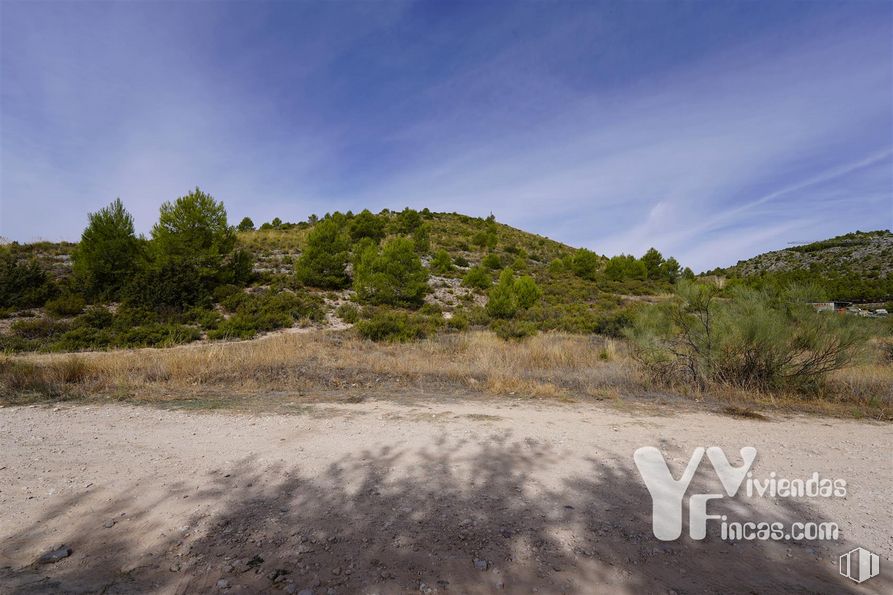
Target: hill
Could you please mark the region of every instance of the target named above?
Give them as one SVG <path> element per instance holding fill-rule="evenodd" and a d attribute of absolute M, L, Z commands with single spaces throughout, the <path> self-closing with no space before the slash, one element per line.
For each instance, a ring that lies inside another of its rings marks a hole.
<path fill-rule="evenodd" d="M 860 301 L 893 301 L 893 234 L 888 230 L 865 232 L 857 231 L 825 240 L 765 253 L 739 262 L 732 267 L 714 270 L 708 273 L 741 280 L 754 285 L 796 283 L 816 285 L 824 294 L 822 298 L 837 300 Z"/>
<path fill-rule="evenodd" d="M 132 238 L 133 261 L 111 278 L 108 266 L 122 268 L 119 262 L 104 263 L 99 281 L 75 267 L 79 247 L 76 243 L 9 244 L 0 248 L 0 274 L 6 288 L 0 298 L 0 349 L 9 351 L 94 349 L 183 343 L 201 338 L 218 339 L 250 338 L 260 333 L 293 326 L 356 326 L 363 337 L 402 341 L 438 332 L 490 327 L 506 339 L 548 330 L 619 335 L 643 302 L 658 300 L 670 293 L 676 279 L 691 272 L 652 249 L 640 258 L 624 255 L 609 258 L 497 222 L 495 218 L 412 210 L 329 214 L 293 224 L 276 219 L 257 227 L 247 218 L 236 227 L 219 228 L 220 240 L 206 241 L 214 226 L 208 226 L 195 243 L 188 237 L 197 226 L 176 218 L 196 211 L 170 206 L 162 222 L 173 230 L 162 238 Z M 222 206 L 198 192 L 178 200 L 207 200 L 209 214 Z M 94 258 L 104 259 L 107 251 L 93 249 Z M 104 222 L 114 221 L 111 210 Z M 119 214 L 126 226 L 126 211 Z"/>

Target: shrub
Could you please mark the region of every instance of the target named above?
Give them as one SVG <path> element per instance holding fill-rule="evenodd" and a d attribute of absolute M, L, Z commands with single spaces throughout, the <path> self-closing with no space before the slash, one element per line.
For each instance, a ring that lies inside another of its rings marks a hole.
<path fill-rule="evenodd" d="M 790 299 L 797 291 L 791 290 L 778 294 L 739 287 L 733 290 L 729 299 L 720 300 L 718 287 L 681 280 L 677 286 L 675 302 L 640 310 L 628 334 L 634 345 L 634 356 L 657 381 L 692 383 L 702 387 L 712 382 L 749 388 L 766 389 L 816 387 L 827 374 L 848 364 L 866 340 L 857 319 L 816 313 L 810 305 Z"/>
<path fill-rule="evenodd" d="M 95 213 L 88 214 L 88 224 L 73 255 L 73 273 L 88 295 L 105 299 L 116 299 L 124 286 L 136 269 L 141 249 L 141 243 L 135 234 L 132 216 L 126 211 L 120 199 L 116 199 L 114 202 Z"/>
<path fill-rule="evenodd" d="M 537 331 L 536 325 L 530 322 L 513 320 L 497 320 L 492 323 L 492 328 L 498 337 L 504 340 L 519 340 L 529 336 L 535 335 Z"/>
<path fill-rule="evenodd" d="M 513 317 L 519 308 L 518 304 L 517 297 L 514 291 L 514 281 L 512 269 L 505 269 L 500 275 L 499 279 L 496 285 L 491 288 L 488 294 L 488 301 L 486 307 L 488 314 L 492 317 L 505 319 Z"/>
<path fill-rule="evenodd" d="M 406 238 L 395 238 L 384 245 L 381 250 L 374 246 L 367 247 L 356 263 L 354 286 L 358 297 L 363 303 L 411 306 L 420 305 L 427 290 L 427 273 L 414 249 L 412 241 Z"/>
<path fill-rule="evenodd" d="M 209 291 L 218 284 L 231 281 L 233 276 L 232 265 L 224 266 L 234 249 L 236 240 L 234 230 L 228 225 L 226 211 L 222 202 L 216 201 L 197 187 L 193 192 L 177 199 L 174 203 L 166 202 L 162 204 L 158 221 L 152 230 L 152 243 L 153 253 L 162 269 L 170 265 L 176 270 L 190 270 L 197 278 L 198 285 Z"/>
<path fill-rule="evenodd" d="M 518 305 L 521 309 L 527 309 L 534 305 L 542 296 L 542 291 L 532 277 L 526 275 L 520 277 L 514 281 L 514 285 L 513 289 L 517 299 Z"/>
<path fill-rule="evenodd" d="M 105 328 L 96 328 L 89 326 L 78 326 L 66 332 L 62 335 L 53 343 L 52 348 L 57 351 L 75 351 L 91 349 L 105 349 L 115 345 L 115 334 L 111 329 Z"/>
<path fill-rule="evenodd" d="M 246 216 L 240 222 L 237 227 L 238 231 L 243 232 L 254 231 L 255 225 L 251 218 Z"/>
<path fill-rule="evenodd" d="M 107 308 L 100 306 L 95 306 L 88 309 L 82 314 L 75 319 L 72 323 L 74 327 L 88 327 L 98 329 L 103 329 L 111 327 L 115 321 L 115 317 Z"/>
<path fill-rule="evenodd" d="M 458 331 L 464 331 L 468 329 L 470 325 L 469 317 L 463 312 L 454 312 L 450 318 L 446 322 L 448 328 Z"/>
<path fill-rule="evenodd" d="M 198 339 L 201 335 L 198 329 L 185 325 L 169 323 L 151 323 L 146 325 L 129 328 L 121 332 L 116 339 L 116 345 L 123 347 L 165 347 L 193 341 Z"/>
<path fill-rule="evenodd" d="M 501 268 L 502 265 L 501 260 L 497 254 L 491 253 L 482 259 L 481 264 L 480 265 L 488 269 L 495 270 Z"/>
<path fill-rule="evenodd" d="M 161 312 L 177 312 L 209 300 L 207 282 L 197 264 L 188 260 L 159 260 L 144 263 L 122 291 L 123 302 L 132 308 L 149 308 Z"/>
<path fill-rule="evenodd" d="M 340 289 L 349 285 L 350 279 L 346 270 L 349 257 L 349 244 L 346 233 L 334 220 L 325 220 L 316 224 L 309 234 L 306 248 L 296 263 L 296 277 L 304 285 L 326 289 Z"/>
<path fill-rule="evenodd" d="M 462 284 L 467 287 L 484 290 L 488 288 L 492 285 L 492 279 L 489 273 L 480 266 L 476 266 L 469 269 L 463 277 Z"/>
<path fill-rule="evenodd" d="M 406 207 L 404 210 L 397 214 L 392 223 L 393 232 L 397 234 L 403 234 L 408 235 L 412 234 L 423 225 L 422 219 L 418 211 Z"/>
<path fill-rule="evenodd" d="M 619 255 L 610 258 L 605 267 L 605 275 L 609 280 L 616 281 L 622 281 L 630 279 L 637 280 L 645 280 L 647 277 L 647 269 L 645 264 L 641 261 L 630 255 Z"/>
<path fill-rule="evenodd" d="M 351 220 L 349 228 L 349 234 L 351 239 L 356 242 L 364 238 L 372 239 L 376 243 L 385 237 L 386 233 L 386 223 L 384 219 L 373 214 L 368 209 L 364 209 Z"/>
<path fill-rule="evenodd" d="M 350 324 L 354 324 L 359 320 L 360 314 L 359 308 L 355 304 L 349 303 L 342 303 L 336 310 L 336 314 L 343 322 Z"/>
<path fill-rule="evenodd" d="M 464 256 L 460 255 L 458 255 L 453 259 L 453 263 L 457 266 L 462 267 L 468 267 L 470 263 L 469 262 Z"/>
<path fill-rule="evenodd" d="M 11 330 L 13 334 L 24 339 L 45 339 L 54 337 L 60 335 L 68 330 L 71 325 L 65 322 L 52 320 L 48 318 L 32 318 L 30 319 L 18 320 L 11 325 Z"/>
<path fill-rule="evenodd" d="M 427 224 L 422 224 L 416 228 L 412 235 L 413 245 L 416 252 L 420 254 L 427 254 L 430 250 L 430 238 L 429 229 Z"/>
<path fill-rule="evenodd" d="M 55 293 L 55 288 L 51 282 L 48 275 L 35 260 L 25 262 L 20 260 L 7 248 L 0 248 L 0 308 L 25 308 L 41 306 Z"/>
<path fill-rule="evenodd" d="M 453 267 L 451 259 L 448 253 L 444 250 L 438 250 L 433 257 L 430 264 L 431 270 L 440 274 L 445 274 L 450 272 Z"/>
<path fill-rule="evenodd" d="M 436 330 L 436 326 L 430 318 L 418 314 L 414 315 L 403 311 L 380 310 L 373 313 L 369 318 L 358 321 L 355 326 L 361 337 L 374 341 L 405 342 L 424 338 Z"/>
<path fill-rule="evenodd" d="M 77 294 L 71 293 L 67 293 L 46 302 L 46 308 L 49 313 L 58 316 L 74 316 L 82 312 L 85 305 L 85 301 L 83 297 Z"/>
<path fill-rule="evenodd" d="M 259 332 L 265 332 L 292 326 L 296 320 L 307 319 L 318 321 L 323 319 L 324 315 L 319 297 L 283 291 L 274 293 L 269 291 L 254 294 L 242 293 L 234 294 L 225 300 L 224 307 L 236 313 L 229 318 L 221 321 L 208 334 L 209 338 L 215 339 L 226 338 L 252 338 Z"/>
<path fill-rule="evenodd" d="M 598 255 L 587 249 L 581 248 L 576 251 L 570 259 L 570 267 L 574 274 L 582 278 L 591 280 L 595 278 L 600 262 Z"/>

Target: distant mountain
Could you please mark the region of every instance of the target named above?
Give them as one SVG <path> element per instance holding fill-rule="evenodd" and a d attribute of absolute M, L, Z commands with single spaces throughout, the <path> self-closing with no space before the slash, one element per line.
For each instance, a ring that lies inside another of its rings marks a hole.
<path fill-rule="evenodd" d="M 824 288 L 829 299 L 874 300 L 888 301 L 893 300 L 893 234 L 888 230 L 865 232 L 857 231 L 825 240 L 765 253 L 749 259 L 740 261 L 734 266 L 711 272 L 734 278 L 740 278 L 753 282 L 778 283 L 789 282 L 812 283 Z"/>

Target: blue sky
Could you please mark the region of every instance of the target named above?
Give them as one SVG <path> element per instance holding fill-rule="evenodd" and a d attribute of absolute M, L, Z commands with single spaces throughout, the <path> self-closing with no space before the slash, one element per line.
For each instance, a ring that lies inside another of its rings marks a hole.
<path fill-rule="evenodd" d="M 143 233 L 150 229 L 161 201 L 175 199 L 197 185 L 225 203 L 234 223 L 247 214 L 258 223 L 277 217 L 293 221 L 329 211 L 413 207 L 495 216 L 503 222 L 602 253 L 642 253 L 652 245 L 697 270 L 730 264 L 763 251 L 861 229 L 893 228 L 893 4 L 887 1 L 809 2 L 334 2 L 22 2 L 0 1 L 0 235 L 19 241 L 77 239 L 90 212 L 121 196 Z"/>

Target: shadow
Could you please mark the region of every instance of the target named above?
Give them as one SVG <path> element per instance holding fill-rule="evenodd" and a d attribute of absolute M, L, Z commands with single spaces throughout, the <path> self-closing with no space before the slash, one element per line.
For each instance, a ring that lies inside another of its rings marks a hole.
<path fill-rule="evenodd" d="M 309 588 L 314 593 L 680 593 L 802 593 L 889 592 L 891 584 L 883 574 L 860 587 L 837 574 L 836 556 L 846 549 L 840 542 L 728 542 L 720 539 L 717 524 L 709 524 L 706 540 L 692 541 L 686 532 L 675 542 L 659 542 L 651 533 L 651 499 L 635 467 L 594 460 L 570 478 L 548 472 L 563 465 L 554 450 L 533 440 L 515 441 L 506 434 L 481 444 L 434 438 L 432 447 L 412 452 L 390 449 L 360 452 L 310 476 L 302 468 L 247 459 L 201 479 L 197 490 L 185 480 L 164 487 L 153 500 L 136 486 L 100 504 L 80 496 L 56 503 L 38 523 L 0 543 L 1 551 L 42 552 L 61 542 L 73 548 L 73 555 L 55 564 L 10 565 L 0 570 L 0 593 L 115 593 L 170 592 L 297 593 Z M 780 500 L 758 518 L 785 522 L 822 520 L 803 502 Z M 706 460 L 688 493 L 717 490 L 705 478 L 710 464 Z M 76 509 L 78 515 L 58 534 L 46 531 L 46 524 Z M 178 504 L 188 499 L 192 512 L 180 518 Z M 736 512 L 746 516 L 748 507 L 738 502 Z"/>

